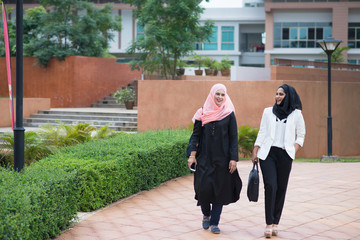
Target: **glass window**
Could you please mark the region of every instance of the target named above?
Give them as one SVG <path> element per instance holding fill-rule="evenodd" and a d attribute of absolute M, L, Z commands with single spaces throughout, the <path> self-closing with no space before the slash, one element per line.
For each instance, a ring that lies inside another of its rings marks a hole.
<path fill-rule="evenodd" d="M 280 48 L 281 46 L 281 41 L 274 41 L 274 48 Z"/>
<path fill-rule="evenodd" d="M 360 40 L 360 28 L 357 28 L 356 31 L 356 39 L 359 40 Z"/>
<path fill-rule="evenodd" d="M 290 47 L 293 48 L 298 48 L 298 41 L 290 41 Z"/>
<path fill-rule="evenodd" d="M 320 40 L 323 39 L 323 28 L 317 28 L 316 31 L 316 39 Z"/>
<path fill-rule="evenodd" d="M 299 47 L 302 48 L 306 48 L 307 46 L 307 42 L 305 41 L 299 41 Z"/>
<path fill-rule="evenodd" d="M 287 47 L 296 48 L 313 48 L 317 47 L 316 40 L 327 38 L 332 36 L 332 31 L 331 22 L 319 22 L 315 23 L 305 22 L 298 23 L 290 22 L 279 22 L 274 24 L 274 47 L 275 45 L 275 41 L 277 46 L 281 45 L 281 48 L 289 48 Z M 357 34 L 356 30 L 353 35 Z M 277 42 L 280 41 L 280 44 Z M 359 32 L 360 28 L 359 26 Z M 360 38 L 360 32 L 359 33 Z"/>
<path fill-rule="evenodd" d="M 302 39 L 307 39 L 307 28 L 301 28 L 298 30 L 300 30 L 299 34 L 299 38 Z"/>
<path fill-rule="evenodd" d="M 293 40 L 298 39 L 298 29 L 296 28 L 290 28 L 290 39 Z"/>
<path fill-rule="evenodd" d="M 355 48 L 355 42 L 353 41 L 348 41 L 348 47 L 353 48 Z"/>
<path fill-rule="evenodd" d="M 228 26 L 223 26 L 222 28 L 221 26 L 222 34 L 222 39 L 221 50 L 234 50 L 234 27 Z"/>
<path fill-rule="evenodd" d="M 215 27 L 214 26 L 212 34 L 209 39 L 208 41 L 205 41 L 204 46 L 204 50 L 217 50 L 217 33 L 218 29 L 219 28 Z"/>
<path fill-rule="evenodd" d="M 307 47 L 310 48 L 314 48 L 315 46 L 315 41 L 308 41 L 307 43 Z"/>
<path fill-rule="evenodd" d="M 315 39 L 315 29 L 313 28 L 308 28 L 308 39 Z"/>
<path fill-rule="evenodd" d="M 289 38 L 289 28 L 283 28 L 282 35 L 282 39 L 284 40 L 288 40 Z"/>
<path fill-rule="evenodd" d="M 323 28 L 324 34 L 324 39 L 327 38 L 333 37 L 332 36 L 332 29 L 328 27 L 324 27 L 326 28 Z"/>
<path fill-rule="evenodd" d="M 274 40 L 281 40 L 281 28 L 274 28 Z"/>
<path fill-rule="evenodd" d="M 289 48 L 290 46 L 290 42 L 288 41 L 282 41 L 282 48 Z"/>
<path fill-rule="evenodd" d="M 355 30 L 357 29 L 353 28 L 349 28 L 348 33 L 348 39 L 350 40 L 354 40 L 355 38 Z"/>
<path fill-rule="evenodd" d="M 138 24 L 137 25 L 137 38 L 144 37 L 144 29 L 142 25 Z"/>

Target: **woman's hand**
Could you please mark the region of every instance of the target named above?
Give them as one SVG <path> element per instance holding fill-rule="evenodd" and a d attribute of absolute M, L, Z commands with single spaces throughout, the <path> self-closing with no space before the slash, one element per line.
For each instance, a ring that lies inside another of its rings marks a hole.
<path fill-rule="evenodd" d="M 194 154 L 194 157 L 192 154 L 188 159 L 188 168 L 190 169 L 192 164 L 195 163 L 196 166 L 197 164 L 197 162 Z"/>
<path fill-rule="evenodd" d="M 301 147 L 298 143 L 295 143 L 294 147 L 295 145 L 295 155 Z"/>
<path fill-rule="evenodd" d="M 253 162 L 257 161 L 257 154 L 259 147 L 260 146 L 255 146 L 252 153 L 252 162 L 255 163 Z"/>
<path fill-rule="evenodd" d="M 229 165 L 229 171 L 231 174 L 234 173 L 237 168 L 237 162 L 234 160 L 230 160 Z"/>

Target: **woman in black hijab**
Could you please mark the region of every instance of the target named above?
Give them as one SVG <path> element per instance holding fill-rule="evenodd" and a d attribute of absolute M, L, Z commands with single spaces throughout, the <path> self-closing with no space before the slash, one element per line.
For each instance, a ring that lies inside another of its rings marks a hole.
<path fill-rule="evenodd" d="M 302 106 L 300 98 L 295 89 L 291 86 L 284 84 L 277 89 L 274 107 L 265 108 L 261 121 L 259 133 L 255 142 L 251 161 L 255 162 L 259 157 L 265 190 L 265 214 L 266 226 L 264 234 L 267 239 L 278 235 L 278 226 L 285 200 L 286 191 L 289 177 L 293 160 L 297 151 L 303 146 L 305 134 L 305 125 L 303 116 L 301 112 Z"/>

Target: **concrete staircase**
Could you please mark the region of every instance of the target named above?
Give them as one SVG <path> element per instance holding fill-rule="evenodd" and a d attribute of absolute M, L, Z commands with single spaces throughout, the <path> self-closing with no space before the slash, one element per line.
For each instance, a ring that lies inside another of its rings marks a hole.
<path fill-rule="evenodd" d="M 97 108 L 125 108 L 125 106 L 124 104 L 120 104 L 116 102 L 116 98 L 115 98 L 111 96 L 107 96 L 102 100 L 98 101 L 98 103 L 94 104 L 92 104 L 92 107 Z"/>
<path fill-rule="evenodd" d="M 116 131 L 137 132 L 137 110 L 126 110 L 125 108 L 103 107 L 98 108 L 56 108 L 48 110 L 41 110 L 36 114 L 32 114 L 29 118 L 25 118 L 23 122 L 24 128 L 28 127 L 35 128 L 39 127 L 47 123 L 54 125 L 58 125 L 61 123 L 71 125 L 75 125 L 79 123 L 90 123 L 90 125 L 99 128 L 108 124 L 108 128 Z"/>

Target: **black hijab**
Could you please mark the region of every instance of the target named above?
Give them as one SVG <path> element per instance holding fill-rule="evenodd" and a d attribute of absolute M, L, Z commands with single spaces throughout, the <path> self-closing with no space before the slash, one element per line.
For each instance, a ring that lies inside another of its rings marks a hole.
<path fill-rule="evenodd" d="M 292 86 L 285 84 L 278 87 L 284 89 L 284 91 L 286 95 L 282 102 L 278 105 L 276 104 L 276 100 L 273 108 L 273 113 L 281 120 L 285 118 L 296 109 L 302 110 L 302 104 L 299 96 L 296 91 Z"/>

